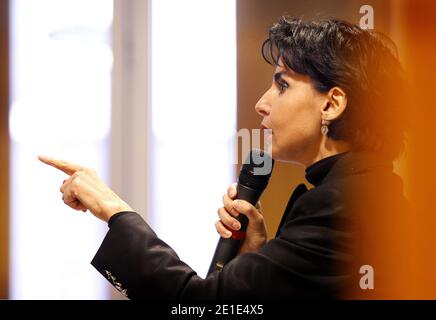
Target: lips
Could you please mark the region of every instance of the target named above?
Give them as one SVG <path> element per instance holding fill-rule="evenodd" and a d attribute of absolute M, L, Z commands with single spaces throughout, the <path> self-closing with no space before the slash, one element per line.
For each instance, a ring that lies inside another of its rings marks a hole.
<path fill-rule="evenodd" d="M 272 146 L 273 134 L 272 129 L 271 129 L 266 125 L 263 122 L 262 124 L 261 122 L 260 127 L 263 132 L 264 145 L 264 149 L 270 154 L 272 154 Z"/>
<path fill-rule="evenodd" d="M 261 129 L 264 130 L 271 130 L 272 131 L 270 128 L 263 123 L 261 123 L 260 126 Z"/>

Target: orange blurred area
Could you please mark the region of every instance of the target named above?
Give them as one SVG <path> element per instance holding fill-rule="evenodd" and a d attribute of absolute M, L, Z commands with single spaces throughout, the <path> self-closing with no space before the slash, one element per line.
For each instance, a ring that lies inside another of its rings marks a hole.
<path fill-rule="evenodd" d="M 408 178 L 410 182 L 411 200 L 415 208 L 416 212 L 408 217 L 407 225 L 413 229 L 413 237 L 416 241 L 414 247 L 416 252 L 414 264 L 409 273 L 416 278 L 416 285 L 413 298 L 426 299 L 436 299 L 436 279 L 434 272 L 436 265 L 436 256 L 435 252 L 436 242 L 436 195 L 435 191 L 436 171 L 436 144 L 434 140 L 435 135 L 434 131 L 435 127 L 436 111 L 434 104 L 434 84 L 436 72 L 436 62 L 435 58 L 436 44 L 436 3 L 432 1 L 408 1 L 404 4 L 403 11 L 403 18 L 405 47 L 404 51 L 405 59 L 405 66 L 409 75 L 410 91 L 412 98 L 411 112 L 412 122 L 410 141 L 410 160 L 408 166 Z"/>
<path fill-rule="evenodd" d="M 405 154 L 395 162 L 395 171 L 402 177 L 405 197 L 410 201 L 411 208 L 401 206 L 393 207 L 389 204 L 389 186 L 382 181 L 373 186 L 385 202 L 376 206 L 382 210 L 362 214 L 361 220 L 363 232 L 355 248 L 356 264 L 353 268 L 356 286 L 351 292 L 347 292 L 345 298 L 358 299 L 436 299 L 436 278 L 434 274 L 436 267 L 436 215 L 436 195 L 435 191 L 436 171 L 436 149 L 434 127 L 435 129 L 436 110 L 434 106 L 434 81 L 436 73 L 436 3 L 431 1 L 395 1 L 391 4 L 396 7 L 397 14 L 395 30 L 400 59 L 406 72 L 408 85 L 407 92 L 397 91 L 399 98 L 404 97 L 404 111 L 409 119 L 410 129 L 408 133 Z M 374 269 L 375 285 L 374 290 L 361 290 L 357 284 L 362 275 L 357 273 L 358 267 L 367 261 Z"/>
<path fill-rule="evenodd" d="M 436 267 L 436 257 L 435 253 L 436 243 L 436 195 L 435 191 L 436 171 L 436 149 L 434 127 L 435 129 L 436 110 L 434 106 L 434 81 L 436 73 L 436 3 L 431 1 L 393 1 L 391 6 L 396 6 L 397 18 L 395 29 L 400 58 L 406 72 L 408 85 L 407 92 L 397 91 L 398 97 L 404 96 L 405 112 L 410 121 L 405 154 L 396 163 L 396 171 L 403 179 L 404 192 L 411 204 L 411 208 L 398 207 L 395 211 L 388 209 L 389 187 L 381 181 L 379 185 L 374 186 L 386 202 L 385 209 L 378 212 L 376 216 L 367 216 L 362 219 L 365 235 L 357 241 L 356 255 L 364 261 L 369 261 L 374 268 L 376 283 L 374 290 L 361 291 L 358 287 L 345 298 L 360 299 L 436 299 L 436 278 L 434 274 Z M 362 275 L 356 274 L 356 283 Z"/>

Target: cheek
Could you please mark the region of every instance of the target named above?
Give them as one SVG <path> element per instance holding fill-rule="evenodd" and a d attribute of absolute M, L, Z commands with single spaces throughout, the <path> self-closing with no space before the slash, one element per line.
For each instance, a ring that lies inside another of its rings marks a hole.
<path fill-rule="evenodd" d="M 308 143 L 316 138 L 315 129 L 312 123 L 296 117 L 281 126 L 273 136 L 273 143 L 276 143 L 277 147 L 284 148 L 299 148 Z"/>
<path fill-rule="evenodd" d="M 273 127 L 273 129 L 279 133 L 296 131 L 294 133 L 300 132 L 300 133 L 313 131 L 313 128 L 316 123 L 316 116 L 315 109 L 313 105 L 313 101 L 299 97 L 294 98 L 296 99 L 287 99 L 292 101 L 291 102 L 278 104 L 271 112 L 271 120 Z"/>
<path fill-rule="evenodd" d="M 302 144 L 306 144 L 315 139 L 320 137 L 317 133 L 320 125 L 318 124 L 316 112 L 316 108 L 313 100 L 302 97 L 295 97 L 294 101 L 278 105 L 276 109 L 272 110 L 271 115 L 271 120 L 273 127 L 273 147 L 275 143 L 277 148 L 300 148 Z"/>

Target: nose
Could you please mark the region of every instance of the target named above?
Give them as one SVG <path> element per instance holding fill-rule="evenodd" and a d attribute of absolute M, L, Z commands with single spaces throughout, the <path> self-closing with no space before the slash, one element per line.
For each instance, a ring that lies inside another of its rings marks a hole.
<path fill-rule="evenodd" d="M 260 115 L 263 117 L 265 117 L 269 115 L 271 109 L 271 105 L 269 100 L 268 97 L 268 90 L 259 100 L 256 104 L 255 107 L 255 111 Z"/>

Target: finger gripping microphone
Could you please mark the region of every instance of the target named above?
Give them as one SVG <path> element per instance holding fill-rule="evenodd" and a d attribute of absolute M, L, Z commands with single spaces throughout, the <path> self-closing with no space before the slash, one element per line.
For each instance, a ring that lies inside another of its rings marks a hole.
<path fill-rule="evenodd" d="M 261 150 L 252 149 L 241 168 L 237 186 L 237 194 L 236 199 L 244 200 L 255 206 L 268 183 L 272 172 L 274 161 L 268 154 Z M 230 230 L 233 235 L 229 238 L 220 237 L 219 241 L 214 254 L 208 273 L 208 275 L 215 271 L 221 271 L 225 264 L 234 258 L 237 254 L 244 240 L 249 218 L 242 214 L 235 218 L 240 222 L 241 226 L 240 230 Z"/>

